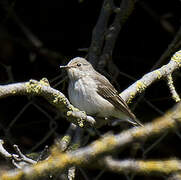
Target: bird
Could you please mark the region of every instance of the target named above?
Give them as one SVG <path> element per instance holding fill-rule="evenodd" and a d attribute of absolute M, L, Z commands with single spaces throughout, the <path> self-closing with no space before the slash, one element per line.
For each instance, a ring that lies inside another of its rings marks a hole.
<path fill-rule="evenodd" d="M 66 69 L 69 78 L 68 93 L 69 99 L 72 104 L 81 111 L 85 111 L 87 115 L 108 119 L 106 118 L 115 118 L 120 120 L 129 122 L 135 126 L 143 126 L 131 111 L 127 104 L 121 97 L 118 92 L 106 77 L 101 74 L 94 69 L 90 62 L 88 62 L 85 58 L 77 57 L 70 60 L 68 64 L 64 66 L 59 67 Z"/>

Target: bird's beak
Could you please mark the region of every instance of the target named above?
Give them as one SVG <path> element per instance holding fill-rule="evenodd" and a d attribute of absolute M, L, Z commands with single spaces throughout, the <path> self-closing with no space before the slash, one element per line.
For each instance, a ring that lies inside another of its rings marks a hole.
<path fill-rule="evenodd" d="M 60 66 L 60 68 L 66 69 L 71 68 L 67 65 L 63 66 Z"/>

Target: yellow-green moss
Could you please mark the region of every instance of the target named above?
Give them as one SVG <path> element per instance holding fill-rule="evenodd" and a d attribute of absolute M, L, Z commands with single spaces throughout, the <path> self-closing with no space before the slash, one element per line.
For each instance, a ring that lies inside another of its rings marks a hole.
<path fill-rule="evenodd" d="M 54 97 L 53 102 L 55 104 L 59 104 L 59 102 L 64 103 L 62 104 L 67 105 L 67 101 L 65 97 L 58 94 L 55 94 L 54 92 L 53 97 Z"/>
<path fill-rule="evenodd" d="M 49 82 L 47 78 L 43 78 L 40 80 L 40 84 L 47 86 L 50 86 Z"/>
<path fill-rule="evenodd" d="M 137 81 L 136 86 L 136 90 L 141 93 L 146 87 L 147 86 L 143 83 L 145 82 Z"/>
<path fill-rule="evenodd" d="M 8 173 L 3 173 L 2 177 L 1 175 L 1 180 L 13 180 L 11 179 L 16 180 L 20 180 L 21 179 L 23 175 L 23 171 L 20 171 L 16 172 L 11 172 L 13 173 L 6 172 Z"/>
<path fill-rule="evenodd" d="M 75 143 L 71 146 L 71 150 L 77 150 L 80 146 L 80 144 L 76 143 Z"/>
<path fill-rule="evenodd" d="M 162 172 L 166 174 L 180 170 L 180 163 L 179 165 L 178 161 L 174 160 L 169 160 L 167 161 L 142 161 L 138 162 L 139 169 L 145 173 L 156 172 Z"/>
<path fill-rule="evenodd" d="M 38 81 L 34 81 L 30 80 L 29 82 L 25 83 L 27 93 L 28 93 L 32 94 L 31 93 L 39 94 L 41 90 L 41 86 Z"/>
<path fill-rule="evenodd" d="M 12 94 L 16 94 L 17 91 L 16 90 L 12 90 L 11 92 Z"/>
<path fill-rule="evenodd" d="M 155 73 L 157 74 L 157 78 L 160 79 L 162 76 L 160 71 L 158 70 L 156 70 Z"/>
<path fill-rule="evenodd" d="M 175 101 L 176 102 L 180 102 L 180 97 L 177 95 L 173 95 L 175 96 L 172 96 Z"/>
<path fill-rule="evenodd" d="M 61 141 L 63 141 L 67 143 L 70 142 L 71 138 L 69 135 L 65 135 L 62 139 Z"/>
<path fill-rule="evenodd" d="M 128 104 L 131 103 L 134 98 L 135 98 L 136 94 L 135 92 L 131 92 L 129 98 L 127 102 Z"/>
<path fill-rule="evenodd" d="M 181 51 L 179 51 L 177 52 L 172 56 L 171 60 L 176 62 L 180 68 L 181 64 Z"/>
<path fill-rule="evenodd" d="M 79 127 L 83 128 L 84 126 L 84 121 L 81 117 L 81 119 L 77 119 L 77 120 Z"/>
<path fill-rule="evenodd" d="M 81 118 L 77 118 L 77 122 L 78 126 L 82 128 L 83 126 L 84 128 L 84 122 L 85 120 Z M 73 116 L 73 111 L 67 111 L 67 115 L 68 117 L 71 116 L 69 117 Z"/>
<path fill-rule="evenodd" d="M 93 151 L 95 154 L 99 153 L 97 154 L 104 152 L 107 148 L 107 150 L 111 148 L 116 144 L 116 140 L 114 136 L 108 135 L 108 136 L 102 139 L 95 141 L 92 145 Z"/>

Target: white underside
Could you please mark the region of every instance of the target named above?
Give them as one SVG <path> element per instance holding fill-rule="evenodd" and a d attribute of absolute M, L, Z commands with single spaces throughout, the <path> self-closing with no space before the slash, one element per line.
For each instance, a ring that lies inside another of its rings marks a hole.
<path fill-rule="evenodd" d="M 86 112 L 89 115 L 95 115 L 101 117 L 110 117 L 110 116 L 123 119 L 122 118 L 126 119 L 129 118 L 125 116 L 121 111 L 117 110 L 115 110 L 114 106 L 108 101 L 101 97 L 96 91 L 97 87 L 94 81 L 88 77 L 86 77 L 86 82 L 84 77 L 78 80 L 70 82 L 69 85 L 68 92 L 70 101 L 73 105 L 81 110 Z M 92 87 L 91 89 L 88 87 Z"/>

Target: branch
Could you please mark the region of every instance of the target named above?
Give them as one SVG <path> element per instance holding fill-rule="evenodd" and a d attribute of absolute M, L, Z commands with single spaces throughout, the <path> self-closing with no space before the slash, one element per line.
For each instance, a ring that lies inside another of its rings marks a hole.
<path fill-rule="evenodd" d="M 79 110 L 71 105 L 70 103 L 63 93 L 50 87 L 47 79 L 43 78 L 40 82 L 34 80 L 30 80 L 29 82 L 9 84 L 10 85 L 1 85 L 0 88 L 0 98 L 4 98 L 8 96 L 19 95 L 31 95 L 41 96 L 45 98 L 47 100 L 59 110 L 64 113 L 68 121 L 77 125 L 80 127 L 88 127 L 92 126 L 95 127 L 99 127 L 105 124 L 107 122 L 103 119 L 100 120 L 98 119 L 95 120 L 92 116 L 87 116 L 85 112 Z M 134 99 L 136 95 L 141 93 L 154 82 L 161 79 L 161 78 L 165 78 L 172 74 L 174 71 L 181 67 L 181 51 L 177 51 L 173 56 L 168 64 L 160 68 L 145 75 L 121 93 L 122 98 L 129 103 Z M 173 86 L 171 90 L 172 95 L 173 94 Z M 170 84 L 169 87 L 171 87 Z"/>
<path fill-rule="evenodd" d="M 112 54 L 115 44 L 116 40 L 123 25 L 129 16 L 132 12 L 134 5 L 134 0 L 125 0 L 121 1 L 120 7 L 116 8 L 112 0 L 105 0 L 102 7 L 97 23 L 93 31 L 91 43 L 88 54 L 88 59 L 92 64 L 94 67 L 100 60 L 99 65 L 104 66 L 106 62 L 112 58 Z M 110 15 L 114 13 L 116 13 L 112 24 L 109 26 Z"/>
<path fill-rule="evenodd" d="M 96 25 L 93 30 L 92 34 L 92 38 L 91 43 L 88 54 L 88 59 L 91 63 L 94 67 L 95 66 L 101 53 L 104 42 L 104 36 L 107 29 L 108 22 L 111 14 L 112 14 L 113 6 L 113 0 L 104 0 L 104 1 L 99 17 Z"/>
<path fill-rule="evenodd" d="M 170 91 L 172 95 L 172 98 L 176 101 L 174 102 L 179 102 L 180 101 L 180 97 L 179 97 L 178 93 L 177 93 L 173 83 L 173 79 L 171 74 L 168 74 L 167 79 L 167 83 L 169 87 Z"/>
<path fill-rule="evenodd" d="M 37 163 L 37 161 L 35 161 L 25 156 L 20 150 L 17 145 L 15 145 L 13 146 L 17 154 L 11 154 L 3 147 L 4 141 L 0 139 L 0 154 L 7 159 L 11 160 L 15 167 L 19 169 L 21 169 L 26 166 Z"/>
<path fill-rule="evenodd" d="M 30 95 L 41 96 L 45 98 L 50 103 L 56 107 L 59 110 L 65 114 L 68 120 L 69 121 L 79 126 L 80 127 L 87 127 L 94 126 L 95 122 L 94 118 L 91 117 L 86 115 L 85 112 L 79 110 L 71 105 L 67 98 L 65 97 L 63 93 L 50 87 L 48 81 L 47 83 L 47 79 L 44 78 L 39 82 L 35 80 L 31 80 L 28 82 L 17 83 L 6 85 L 1 85 L 0 88 L 0 99 L 3 98 L 10 96 L 17 95 Z"/>
<path fill-rule="evenodd" d="M 111 156 L 114 151 L 119 151 L 126 146 L 136 141 L 141 140 L 146 140 L 152 137 L 152 136 L 159 135 L 164 132 L 173 130 L 178 127 L 178 123 L 181 123 L 181 103 L 178 103 L 173 109 L 169 111 L 163 116 L 154 120 L 152 123 L 148 123 L 143 127 L 135 127 L 116 135 L 108 134 L 97 140 L 85 147 L 80 148 L 74 151 L 65 153 L 59 151 L 56 147 L 52 148 L 50 159 L 42 161 L 30 167 L 26 167 L 24 170 L 8 171 L 2 174 L 0 177 L 1 180 L 19 180 L 23 178 L 23 180 L 27 180 L 31 178 L 32 180 L 49 177 L 49 174 L 54 175 L 63 171 L 72 165 L 81 167 L 90 165 L 92 162 L 104 157 L 104 156 L 110 154 Z M 175 161 L 171 161 L 173 164 L 172 169 L 168 170 L 167 174 L 177 170 L 181 170 L 180 162 Z M 142 161 L 142 169 L 147 162 Z"/>
<path fill-rule="evenodd" d="M 121 3 L 120 7 L 115 9 L 115 11 L 116 15 L 112 24 L 108 29 L 105 36 L 105 43 L 100 60 L 99 65 L 104 66 L 108 61 L 109 59 L 111 62 L 112 58 L 112 53 L 115 46 L 116 41 L 118 37 L 120 31 L 127 19 L 132 12 L 134 7 L 134 0 L 122 0 Z M 110 67 L 109 65 L 108 67 Z"/>
<path fill-rule="evenodd" d="M 157 80 L 159 80 L 162 78 L 167 78 L 167 76 L 172 74 L 173 72 L 181 67 L 181 50 L 177 52 L 172 56 L 172 57 L 170 61 L 167 65 L 165 65 L 158 69 L 146 74 L 140 79 L 134 83 L 125 90 L 120 94 L 124 100 L 130 103 L 134 97 L 138 94 L 140 94 L 145 91 L 147 87 L 148 87 L 154 82 Z"/>
<path fill-rule="evenodd" d="M 105 159 L 101 161 L 101 159 L 99 162 L 102 168 L 106 168 L 107 170 L 112 171 L 118 173 L 132 173 L 148 175 L 165 175 L 173 173 L 181 170 L 181 161 L 176 159 L 162 160 L 136 160 L 132 159 L 124 160 L 115 160 L 110 157 L 106 157 Z"/>

